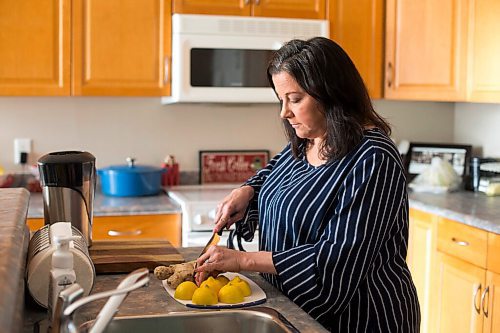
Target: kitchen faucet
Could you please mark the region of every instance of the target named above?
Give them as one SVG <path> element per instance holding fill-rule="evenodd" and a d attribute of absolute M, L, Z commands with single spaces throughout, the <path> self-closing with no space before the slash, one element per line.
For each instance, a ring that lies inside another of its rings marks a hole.
<path fill-rule="evenodd" d="M 50 333 L 75 333 L 80 332 L 99 333 L 103 332 L 117 311 L 120 305 L 130 292 L 141 287 L 146 285 L 149 281 L 149 272 L 147 268 L 141 268 L 132 272 L 123 279 L 116 289 L 98 293 L 82 298 L 83 292 L 83 288 L 76 283 L 65 289 L 60 292 L 58 297 L 56 306 L 52 320 Z M 76 310 L 87 303 L 107 297 L 110 297 L 92 323 L 78 327 L 74 324 L 73 315 Z"/>

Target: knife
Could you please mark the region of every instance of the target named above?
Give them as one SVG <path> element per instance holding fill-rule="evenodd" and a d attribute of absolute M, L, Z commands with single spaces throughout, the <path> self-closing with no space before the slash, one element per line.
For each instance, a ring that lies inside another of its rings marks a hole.
<path fill-rule="evenodd" d="M 198 257 L 198 258 L 202 256 L 209 248 L 210 246 L 218 244 L 221 235 L 223 230 L 222 229 L 217 232 L 214 232 L 209 240 Z M 198 265 L 195 265 L 195 269 L 196 267 Z"/>

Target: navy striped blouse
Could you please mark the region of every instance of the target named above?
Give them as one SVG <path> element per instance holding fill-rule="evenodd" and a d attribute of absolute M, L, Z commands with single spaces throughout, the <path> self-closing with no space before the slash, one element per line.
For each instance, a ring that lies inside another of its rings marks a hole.
<path fill-rule="evenodd" d="M 342 159 L 316 167 L 309 164 L 305 158 L 294 159 L 289 145 L 268 164 L 246 183 L 254 188 L 256 194 L 249 207 L 244 223 L 240 223 L 237 228 L 245 240 L 251 240 L 258 223 L 261 251 L 271 251 L 277 274 L 262 274 L 265 278 L 329 330 L 336 332 L 418 332 L 420 321 L 419 305 L 414 285 L 406 263 L 408 231 L 408 202 L 404 172 L 399 154 L 392 141 L 378 129 L 367 130 L 361 143 L 350 153 Z"/>

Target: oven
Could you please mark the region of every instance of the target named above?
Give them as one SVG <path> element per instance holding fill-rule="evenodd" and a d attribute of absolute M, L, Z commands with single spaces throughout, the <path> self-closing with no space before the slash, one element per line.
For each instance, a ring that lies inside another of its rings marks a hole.
<path fill-rule="evenodd" d="M 174 186 L 167 189 L 167 194 L 181 206 L 182 214 L 182 247 L 201 247 L 205 246 L 211 236 L 214 224 L 214 220 L 217 207 L 217 204 L 235 188 L 239 187 L 242 184 L 212 184 L 208 185 L 188 185 Z M 258 251 L 258 230 L 251 242 L 242 241 L 243 248 L 248 251 Z M 226 245 L 229 235 L 230 230 L 224 230 L 219 245 Z M 230 229 L 235 229 L 233 225 Z M 235 247 L 237 248 L 236 240 Z"/>

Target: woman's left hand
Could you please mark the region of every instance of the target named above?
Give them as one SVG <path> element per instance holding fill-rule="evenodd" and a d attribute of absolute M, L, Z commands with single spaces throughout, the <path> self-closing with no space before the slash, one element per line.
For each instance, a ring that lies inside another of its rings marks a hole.
<path fill-rule="evenodd" d="M 221 272 L 240 272 L 242 261 L 246 252 L 237 251 L 214 245 L 209 248 L 206 253 L 205 253 L 197 259 L 197 267 L 195 270 L 195 280 L 197 285 L 200 285 L 208 276 L 220 273 Z"/>

